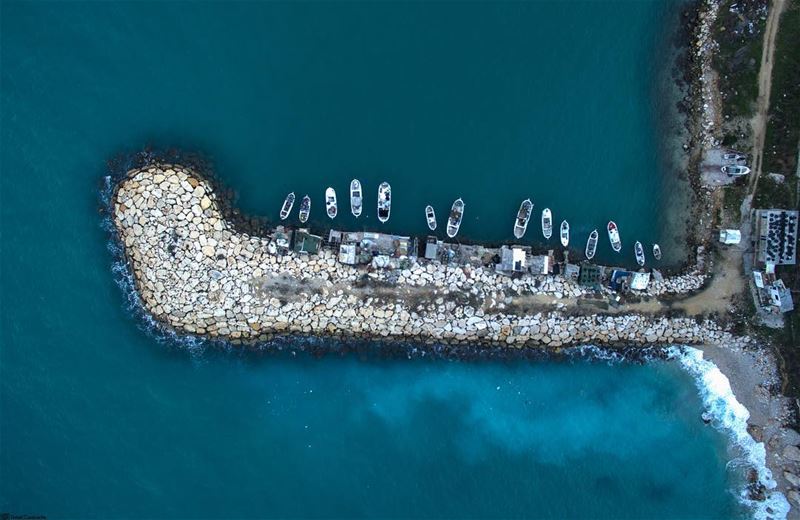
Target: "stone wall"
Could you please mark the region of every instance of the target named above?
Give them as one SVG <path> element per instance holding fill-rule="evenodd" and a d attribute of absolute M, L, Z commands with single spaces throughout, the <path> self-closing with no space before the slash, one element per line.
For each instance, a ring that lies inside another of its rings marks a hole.
<path fill-rule="evenodd" d="M 578 299 L 586 295 L 586 289 L 559 276 L 528 276 L 512 279 L 485 268 L 444 266 L 438 263 L 410 261 L 407 268 L 395 271 L 345 265 L 336 261 L 334 251 L 323 249 L 319 255 L 270 254 L 267 239 L 237 232 L 221 216 L 218 201 L 209 184 L 187 168 L 162 163 L 131 171 L 117 187 L 112 215 L 146 310 L 161 322 L 181 332 L 234 340 L 264 340 L 279 332 L 371 338 L 413 339 L 425 342 L 502 344 L 514 346 L 557 346 L 588 343 L 601 344 L 703 343 L 732 341 L 731 336 L 712 322 L 696 323 L 694 319 L 624 315 L 602 316 L 572 312 Z M 703 284 L 704 275 L 692 274 L 653 283 L 650 289 L 654 295 L 695 289 Z"/>

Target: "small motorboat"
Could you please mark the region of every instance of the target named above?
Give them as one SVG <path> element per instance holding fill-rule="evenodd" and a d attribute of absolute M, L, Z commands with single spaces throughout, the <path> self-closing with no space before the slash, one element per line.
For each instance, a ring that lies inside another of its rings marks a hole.
<path fill-rule="evenodd" d="M 742 153 L 732 151 L 723 154 L 722 157 L 725 161 L 737 162 L 741 160 L 746 160 L 747 156 Z"/>
<path fill-rule="evenodd" d="M 645 255 L 643 247 L 640 241 L 636 241 L 634 249 L 637 263 L 641 266 L 645 266 Z"/>
<path fill-rule="evenodd" d="M 743 176 L 749 174 L 751 171 L 749 167 L 741 165 L 727 165 L 721 167 L 721 171 L 729 176 Z"/>
<path fill-rule="evenodd" d="M 427 205 L 425 209 L 425 213 L 428 227 L 433 232 L 437 227 L 437 223 L 434 209 L 431 205 Z"/>
<path fill-rule="evenodd" d="M 299 218 L 300 222 L 304 223 L 308 220 L 310 212 L 311 204 L 311 200 L 309 196 L 305 195 L 300 204 L 299 213 Z"/>
<path fill-rule="evenodd" d="M 462 199 L 458 198 L 452 205 L 450 214 L 448 219 L 447 230 L 447 235 L 451 238 L 455 237 L 459 230 L 463 217 L 464 209 L 465 205 Z"/>
<path fill-rule="evenodd" d="M 569 243 L 569 224 L 565 219 L 560 226 L 560 240 L 563 247 L 567 247 Z"/>
<path fill-rule="evenodd" d="M 591 232 L 587 241 L 585 252 L 586 258 L 590 260 L 595 256 L 596 249 L 598 241 L 599 235 L 596 229 Z"/>
<path fill-rule="evenodd" d="M 657 244 L 653 244 L 653 255 L 656 260 L 661 260 L 662 256 L 661 250 L 659 245 Z"/>
<path fill-rule="evenodd" d="M 362 201 L 363 201 L 361 184 L 359 180 L 353 179 L 350 184 L 350 196 L 351 212 L 355 217 L 359 217 L 362 212 Z"/>
<path fill-rule="evenodd" d="M 290 215 L 295 199 L 295 195 L 293 191 L 287 195 L 280 211 L 280 219 L 285 220 Z"/>
<path fill-rule="evenodd" d="M 550 239 L 552 235 L 552 216 L 550 208 L 545 208 L 542 212 L 542 230 L 543 234 L 546 239 Z"/>
<path fill-rule="evenodd" d="M 614 221 L 609 221 L 607 227 L 609 239 L 613 250 L 618 253 L 621 249 L 621 241 L 618 228 Z"/>
<path fill-rule="evenodd" d="M 514 235 L 517 239 L 521 239 L 525 234 L 531 214 L 533 205 L 530 199 L 525 199 L 521 204 L 514 225 Z"/>
<path fill-rule="evenodd" d="M 331 186 L 326 189 L 325 195 L 326 211 L 328 216 L 332 219 L 336 217 L 338 209 L 337 206 L 337 200 L 335 191 Z"/>
<path fill-rule="evenodd" d="M 378 203 L 377 207 L 378 211 L 378 218 L 380 222 L 384 223 L 389 220 L 391 208 L 391 188 L 388 182 L 383 182 L 379 185 L 378 192 Z"/>

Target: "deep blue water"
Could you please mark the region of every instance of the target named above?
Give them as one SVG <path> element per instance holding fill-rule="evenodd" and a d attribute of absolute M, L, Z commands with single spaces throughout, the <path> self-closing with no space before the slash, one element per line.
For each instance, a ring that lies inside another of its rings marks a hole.
<path fill-rule="evenodd" d="M 671 239 L 662 209 L 669 204 L 673 175 L 660 158 L 663 62 L 674 13 L 663 3 L 369 3 L 3 2 L 0 6 L 1 137 L 0 180 L 0 511 L 61 517 L 129 518 L 134 517 L 384 516 L 455 517 L 729 517 L 742 513 L 731 490 L 739 481 L 725 466 L 728 456 L 724 435 L 700 422 L 701 403 L 692 380 L 675 365 L 540 361 L 474 363 L 446 361 L 197 354 L 155 341 L 131 314 L 111 271 L 113 259 L 97 207 L 106 159 L 152 144 L 210 154 L 223 181 L 238 190 L 244 210 L 273 216 L 287 190 L 320 196 L 329 183 L 343 191 L 352 176 L 359 176 L 369 191 L 383 178 L 393 182 L 395 198 L 390 231 L 422 233 L 422 207 L 432 201 L 441 214 L 457 195 L 468 201 L 463 235 L 488 242 L 510 238 L 513 213 L 523 195 L 571 220 L 576 235 L 616 218 L 626 243 Z M 376 227 L 369 206 L 358 225 Z"/>

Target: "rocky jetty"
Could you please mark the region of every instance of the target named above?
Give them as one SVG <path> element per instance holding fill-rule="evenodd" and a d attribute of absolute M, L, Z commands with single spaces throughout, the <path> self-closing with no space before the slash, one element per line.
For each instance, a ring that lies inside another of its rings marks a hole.
<path fill-rule="evenodd" d="M 179 332 L 234 341 L 263 341 L 277 334 L 293 333 L 422 341 L 428 343 L 478 343 L 518 347 L 587 344 L 720 343 L 737 341 L 714 322 L 633 314 L 598 314 L 577 311 L 579 299 L 588 296 L 586 289 L 560 276 L 527 276 L 512 279 L 485 268 L 450 266 L 410 257 L 401 270 L 339 264 L 334 251 L 323 247 L 318 255 L 278 253 L 268 237 L 253 236 L 236 230 L 222 215 L 220 203 L 208 182 L 189 168 L 168 164 L 155 164 L 131 171 L 117 186 L 113 201 L 113 220 L 145 308 L 155 319 Z M 703 285 L 704 275 L 697 273 L 653 282 L 648 290 L 655 295 L 691 291 Z"/>

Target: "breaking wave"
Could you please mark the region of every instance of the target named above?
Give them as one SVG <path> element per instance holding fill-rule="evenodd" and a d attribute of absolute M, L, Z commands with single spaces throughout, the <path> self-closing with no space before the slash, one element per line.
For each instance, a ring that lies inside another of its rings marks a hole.
<path fill-rule="evenodd" d="M 739 495 L 742 503 L 753 509 L 755 518 L 786 518 L 790 508 L 788 501 L 782 493 L 774 490 L 777 485 L 766 463 L 766 450 L 764 443 L 758 442 L 747 431 L 747 422 L 750 416 L 749 411 L 735 398 L 728 379 L 713 362 L 705 359 L 702 351 L 694 347 L 672 347 L 667 350 L 669 357 L 678 361 L 682 367 L 694 377 L 706 410 L 714 426 L 726 432 L 731 440 L 742 452 L 742 460 L 731 461 L 735 464 L 743 463 L 754 469 L 757 475 L 756 481 L 745 487 Z M 764 500 L 753 499 L 753 493 L 763 493 Z"/>

